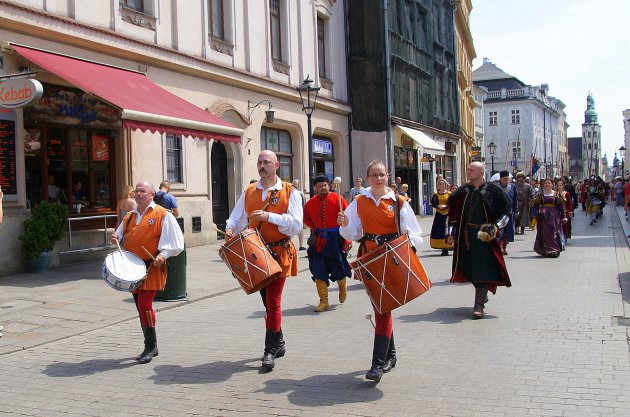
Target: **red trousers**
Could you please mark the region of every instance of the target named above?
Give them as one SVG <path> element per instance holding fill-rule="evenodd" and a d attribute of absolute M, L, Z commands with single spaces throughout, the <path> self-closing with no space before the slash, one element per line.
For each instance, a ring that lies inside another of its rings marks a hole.
<path fill-rule="evenodd" d="M 391 312 L 385 313 L 383 314 L 379 313 L 374 307 L 375 319 L 375 336 L 385 336 L 390 339 L 392 334 L 393 328 L 393 323 L 392 319 Z"/>
<path fill-rule="evenodd" d="M 134 299 L 138 313 L 139 313 L 141 324 L 144 327 L 155 327 L 156 318 L 155 313 L 152 307 L 152 303 L 157 292 L 156 290 L 138 290 L 138 292 L 133 294 Z"/>
<path fill-rule="evenodd" d="M 276 279 L 269 285 L 265 289 L 265 303 L 267 319 L 266 320 L 266 329 L 276 332 L 280 331 L 282 316 L 281 303 L 283 288 L 287 277 L 280 277 Z"/>

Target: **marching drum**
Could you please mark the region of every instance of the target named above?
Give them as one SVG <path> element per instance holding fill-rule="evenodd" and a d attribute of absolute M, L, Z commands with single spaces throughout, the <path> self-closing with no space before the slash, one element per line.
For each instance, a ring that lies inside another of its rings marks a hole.
<path fill-rule="evenodd" d="M 413 251 L 411 244 L 407 235 L 402 235 L 395 239 L 379 246 L 350 263 L 356 277 L 362 282 L 367 293 L 378 312 L 384 314 L 407 303 L 426 292 L 432 285 L 421 262 Z"/>
<path fill-rule="evenodd" d="M 258 230 L 249 228 L 244 230 L 231 238 L 222 245 L 219 251 L 220 256 L 228 267 L 243 289 L 247 294 L 251 294 L 265 287 L 275 280 L 280 272 L 282 271 L 278 263 L 273 257 L 259 233 Z"/>
<path fill-rule="evenodd" d="M 128 251 L 116 251 L 107 255 L 102 266 L 102 276 L 105 282 L 114 289 L 120 291 L 133 291 L 141 286 L 147 274 L 147 269 L 144 261 L 136 255 Z"/>

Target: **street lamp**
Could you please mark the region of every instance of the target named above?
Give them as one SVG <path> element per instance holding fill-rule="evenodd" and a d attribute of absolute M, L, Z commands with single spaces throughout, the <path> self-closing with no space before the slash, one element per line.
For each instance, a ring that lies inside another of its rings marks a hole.
<path fill-rule="evenodd" d="M 625 153 L 626 149 L 625 146 L 622 145 L 619 149 L 620 154 L 621 158 L 622 166 L 622 184 L 625 184 L 625 169 L 624 165 L 625 159 Z"/>
<path fill-rule="evenodd" d="M 496 146 L 492 140 L 488 146 L 488 149 L 491 156 L 491 175 L 494 175 L 495 172 L 494 167 L 494 155 L 496 151 Z"/>
<path fill-rule="evenodd" d="M 313 82 L 308 74 L 306 78 L 303 82 L 297 89 L 299 92 L 303 106 L 302 110 L 304 111 L 307 116 L 308 144 L 309 176 L 308 174 L 309 189 L 310 197 L 313 197 L 314 193 L 313 186 L 313 179 L 315 178 L 314 169 L 313 153 L 312 134 L 311 116 L 315 108 L 318 93 L 321 88 L 312 86 Z"/>

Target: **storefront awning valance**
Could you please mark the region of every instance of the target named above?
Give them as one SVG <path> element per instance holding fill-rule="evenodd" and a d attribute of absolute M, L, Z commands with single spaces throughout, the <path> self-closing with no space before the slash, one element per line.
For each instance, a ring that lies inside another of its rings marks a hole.
<path fill-rule="evenodd" d="M 82 89 L 121 109 L 124 128 L 163 133 L 170 133 L 215 140 L 235 142 L 239 142 L 243 131 L 240 129 L 164 89 L 153 82 L 142 73 L 53 53 L 20 45 L 10 44 L 15 51 L 32 63 L 56 75 L 77 87 Z"/>
<path fill-rule="evenodd" d="M 426 134 L 419 130 L 401 126 L 397 126 L 394 127 L 401 132 L 415 141 L 422 149 L 422 153 L 430 154 L 434 156 L 441 155 L 445 155 L 445 148 L 437 142 L 432 139 Z"/>

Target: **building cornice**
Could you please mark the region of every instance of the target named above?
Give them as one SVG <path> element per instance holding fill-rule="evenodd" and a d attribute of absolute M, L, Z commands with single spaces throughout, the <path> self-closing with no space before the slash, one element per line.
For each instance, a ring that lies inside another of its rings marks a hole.
<path fill-rule="evenodd" d="M 189 54 L 170 48 L 132 38 L 111 30 L 90 25 L 62 16 L 24 6 L 5 0 L 0 0 L 0 28 L 66 45 L 92 51 L 191 76 L 251 91 L 301 104 L 301 100 L 295 87 L 239 69 L 222 65 L 199 56 Z M 346 115 L 352 111 L 348 103 L 326 97 L 320 96 L 317 103 L 318 109 Z M 60 24 L 66 26 L 63 31 L 49 29 L 48 26 L 59 27 Z M 114 45 L 106 42 L 116 40 Z M 168 59 L 159 55 L 168 55 Z"/>

